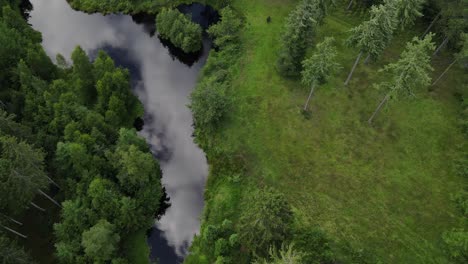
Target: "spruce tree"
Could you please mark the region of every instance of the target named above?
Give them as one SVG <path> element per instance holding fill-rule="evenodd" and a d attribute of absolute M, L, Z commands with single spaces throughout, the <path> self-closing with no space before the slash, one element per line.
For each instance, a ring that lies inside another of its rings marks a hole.
<path fill-rule="evenodd" d="M 422 40 L 415 38 L 407 44 L 406 49 L 402 54 L 400 59 L 396 63 L 392 63 L 386 66 L 382 71 L 390 72 L 392 76 L 390 81 L 378 84 L 377 87 L 388 91 L 384 98 L 380 103 L 368 121 L 369 125 L 381 109 L 390 99 L 396 98 L 399 94 L 404 93 L 410 95 L 414 95 L 414 90 L 429 86 L 431 79 L 429 74 L 433 69 L 430 63 L 431 58 L 429 54 L 435 47 L 432 41 L 433 34 L 429 34 Z"/>
<path fill-rule="evenodd" d="M 359 62 L 363 54 L 367 54 L 374 59 L 378 57 L 388 45 L 393 37 L 393 33 L 397 26 L 396 11 L 394 7 L 389 5 L 381 5 L 377 6 L 373 6 L 370 12 L 372 17 L 358 26 L 351 29 L 351 35 L 347 41 L 348 45 L 359 49 L 359 54 L 347 79 L 344 84 L 348 86 L 355 69 Z"/>
<path fill-rule="evenodd" d="M 322 43 L 317 44 L 317 49 L 315 53 L 308 59 L 303 62 L 302 81 L 303 84 L 311 88 L 308 98 L 306 102 L 303 110 L 307 111 L 308 106 L 314 92 L 314 90 L 317 85 L 325 83 L 332 73 L 333 74 L 338 69 L 340 68 L 340 65 L 336 62 L 337 52 L 335 47 L 333 46 L 334 38 L 330 37 L 321 42 Z"/>

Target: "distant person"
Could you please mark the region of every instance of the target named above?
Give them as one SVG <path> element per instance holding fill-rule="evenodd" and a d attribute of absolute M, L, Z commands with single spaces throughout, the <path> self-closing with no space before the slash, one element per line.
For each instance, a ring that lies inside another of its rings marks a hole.
<path fill-rule="evenodd" d="M 272 17 L 268 16 L 267 21 L 267 23 L 271 23 L 271 18 Z"/>

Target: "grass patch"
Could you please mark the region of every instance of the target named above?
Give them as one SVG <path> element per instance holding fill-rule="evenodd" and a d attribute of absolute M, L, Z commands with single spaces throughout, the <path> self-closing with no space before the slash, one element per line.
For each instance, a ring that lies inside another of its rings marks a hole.
<path fill-rule="evenodd" d="M 316 43 L 328 36 L 335 37 L 343 70 L 326 85 L 319 87 L 311 103 L 311 112 L 306 118 L 301 113 L 301 108 L 307 97 L 308 90 L 297 81 L 280 78 L 275 68 L 280 35 L 286 16 L 298 1 L 278 0 L 236 0 L 233 5 L 245 15 L 246 23 L 242 37 L 244 53 L 238 65 L 231 89 L 235 103 L 226 123 L 211 140 L 212 146 L 242 155 L 246 165 L 241 181 L 234 185 L 218 167 L 213 167 L 207 189 L 207 205 L 203 223 L 219 223 L 225 216 L 235 221 L 240 215 L 240 202 L 250 195 L 252 188 L 269 185 L 283 192 L 300 215 L 304 226 L 320 226 L 339 244 L 345 242 L 357 250 L 364 249 L 374 255 L 384 263 L 450 263 L 442 247 L 441 233 L 464 222 L 450 199 L 450 194 L 458 192 L 465 180 L 457 176 L 452 161 L 463 138 L 457 123 L 459 104 L 454 95 L 467 81 L 461 69 L 455 69 L 436 87 L 417 92 L 417 98 L 392 101 L 381 113 L 372 127 L 365 122 L 385 93 L 377 90 L 372 85 L 386 79 L 385 74 L 376 71 L 384 65 L 397 60 L 407 41 L 421 33 L 418 27 L 397 34 L 389 47 L 378 61 L 369 65 L 359 65 L 349 86 L 344 88 L 343 83 L 359 51 L 344 46 L 349 29 L 363 20 L 365 15 L 349 14 L 340 6 L 330 14 L 318 31 Z M 433 60 L 434 76 L 440 74 L 447 65 L 449 54 L 443 54 Z M 214 147 L 210 147 L 204 150 L 210 155 Z M 270 24 L 265 21 L 269 15 L 273 19 Z"/>

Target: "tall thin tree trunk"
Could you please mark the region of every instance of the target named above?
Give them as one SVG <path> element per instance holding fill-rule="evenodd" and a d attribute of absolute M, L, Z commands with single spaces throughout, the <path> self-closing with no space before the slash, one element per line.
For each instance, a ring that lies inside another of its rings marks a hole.
<path fill-rule="evenodd" d="M 364 61 L 364 64 L 368 65 L 366 64 L 368 64 L 371 57 L 371 55 L 369 54 Z"/>
<path fill-rule="evenodd" d="M 433 56 L 437 56 L 440 51 L 447 43 L 449 39 L 450 38 L 446 37 L 436 50 L 433 55 Z"/>
<path fill-rule="evenodd" d="M 19 225 L 23 225 L 22 223 L 10 217 L 9 216 L 2 213 L 0 213 L 0 215 L 1 215 L 11 221 Z"/>
<path fill-rule="evenodd" d="M 423 38 L 428 34 L 430 30 L 433 26 L 437 20 L 441 15 L 441 12 L 439 12 L 430 24 L 426 30 L 421 37 L 422 38 Z"/>
<path fill-rule="evenodd" d="M 47 211 L 43 208 L 32 202 L 30 202 L 31 205 L 37 209 L 43 212 Z"/>
<path fill-rule="evenodd" d="M 307 100 L 304 107 L 304 111 L 307 111 L 310 101 L 314 92 L 315 87 L 315 83 L 313 84 L 312 84 L 310 92 Z"/>
<path fill-rule="evenodd" d="M 346 10 L 349 11 L 351 8 L 354 1 L 355 0 L 350 0 L 349 4 L 348 5 Z"/>
<path fill-rule="evenodd" d="M 437 79 L 438 80 L 434 81 L 433 85 L 432 83 L 433 86 L 437 84 L 437 83 L 450 69 L 458 60 L 459 59 L 455 59 L 445 70 Z"/>
<path fill-rule="evenodd" d="M 8 231 L 10 231 L 10 232 L 15 234 L 16 235 L 26 239 L 27 237 L 27 236 L 20 233 L 12 229 L 2 225 L 1 226 Z"/>
<path fill-rule="evenodd" d="M 63 207 L 56 201 L 41 190 L 39 189 L 38 188 L 38 192 L 47 198 L 56 205 L 61 208 Z"/>
<path fill-rule="evenodd" d="M 344 84 L 346 87 L 349 83 L 356 68 L 363 53 L 363 51 L 361 51 L 356 59 L 351 71 L 348 76 L 348 77 L 345 82 Z"/>
<path fill-rule="evenodd" d="M 388 93 L 380 103 L 370 118 L 369 117 L 368 123 L 371 124 L 372 124 L 372 122 L 375 117 L 379 112 L 383 106 L 388 100 L 390 96 L 389 95 Z"/>
<path fill-rule="evenodd" d="M 58 188 L 60 189 L 60 186 L 53 180 L 48 176 L 46 174 L 46 176 L 50 182 Z"/>

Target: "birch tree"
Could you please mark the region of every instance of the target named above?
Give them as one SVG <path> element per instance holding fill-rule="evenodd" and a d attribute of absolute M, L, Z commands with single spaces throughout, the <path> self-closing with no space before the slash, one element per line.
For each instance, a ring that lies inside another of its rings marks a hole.
<path fill-rule="evenodd" d="M 317 85 L 325 83 L 331 75 L 339 69 L 340 65 L 336 62 L 337 52 L 335 47 L 333 46 L 334 38 L 330 37 L 321 42 L 322 43 L 317 44 L 317 49 L 314 55 L 304 61 L 303 60 L 302 83 L 307 86 L 311 89 L 303 110 L 307 111 L 309 103 L 313 95 L 315 89 Z"/>
<path fill-rule="evenodd" d="M 371 10 L 371 16 L 370 20 L 364 22 L 358 26 L 351 29 L 351 35 L 346 42 L 349 46 L 354 47 L 359 49 L 359 53 L 351 70 L 344 84 L 348 85 L 357 66 L 363 54 L 367 54 L 374 59 L 378 57 L 388 45 L 392 39 L 393 33 L 397 26 L 396 11 L 392 6 L 381 5 L 377 6 L 373 6 Z"/>
<path fill-rule="evenodd" d="M 433 69 L 430 63 L 431 58 L 430 53 L 435 47 L 432 41 L 432 34 L 428 34 L 423 40 L 414 37 L 413 41 L 408 43 L 400 58 L 396 63 L 392 63 L 386 66 L 382 71 L 390 72 L 392 77 L 389 82 L 383 82 L 377 85 L 377 88 L 388 90 L 386 94 L 367 122 L 371 124 L 373 120 L 382 108 L 390 99 L 394 99 L 400 94 L 414 95 L 414 91 L 428 86 L 431 82 L 431 78 L 429 74 Z"/>
<path fill-rule="evenodd" d="M 445 75 L 457 62 L 461 62 L 466 63 L 468 59 L 468 33 L 465 33 L 461 34 L 461 51 L 456 54 L 454 59 L 452 62 L 442 73 L 434 82 L 432 85 L 436 85 Z"/>

